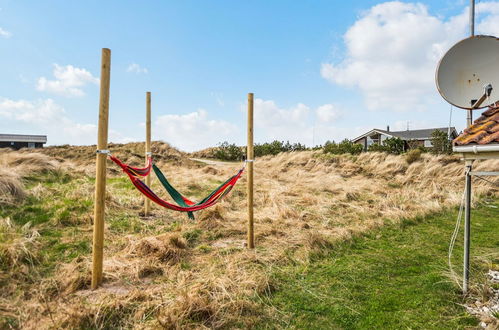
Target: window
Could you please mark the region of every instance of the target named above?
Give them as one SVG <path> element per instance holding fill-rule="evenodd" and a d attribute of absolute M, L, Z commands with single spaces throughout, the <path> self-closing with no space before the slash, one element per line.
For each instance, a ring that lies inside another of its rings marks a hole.
<path fill-rule="evenodd" d="M 35 148 L 35 143 L 31 142 L 28 142 L 28 148 Z"/>
<path fill-rule="evenodd" d="M 432 140 L 424 140 L 424 147 L 433 147 L 433 145 L 431 141 Z"/>

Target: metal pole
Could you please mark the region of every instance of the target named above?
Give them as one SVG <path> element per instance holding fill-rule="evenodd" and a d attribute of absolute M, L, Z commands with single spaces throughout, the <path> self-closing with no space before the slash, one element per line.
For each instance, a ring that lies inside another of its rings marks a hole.
<path fill-rule="evenodd" d="M 474 0 L 470 0 L 470 9 L 469 13 L 470 29 L 470 36 L 474 36 L 475 35 L 474 31 L 475 23 L 475 2 Z M 472 110 L 468 110 L 467 115 L 467 127 L 468 127 L 472 125 Z"/>
<path fill-rule="evenodd" d="M 463 292 L 465 295 L 468 291 L 469 271 L 470 242 L 470 233 L 471 211 L 471 195 L 472 191 L 471 178 L 472 162 L 468 160 L 466 164 L 465 183 L 466 181 L 465 190 L 466 188 L 465 197 L 465 214 L 464 237 L 464 253 L 463 276 Z"/>
<path fill-rule="evenodd" d="M 471 179 L 472 161 L 466 161 L 465 188 L 466 191 L 465 196 L 465 208 L 464 241 L 464 251 L 463 274 L 463 293 L 467 294 L 468 290 L 469 272 L 470 241 L 470 234 L 471 212 L 471 194 L 472 190 L 471 183 L 472 185 Z M 474 36 L 475 7 L 475 0 L 470 0 L 470 10 L 469 14 L 470 24 L 470 35 Z M 472 124 L 472 110 L 468 110 L 467 117 L 467 127 L 470 127 Z"/>
<path fill-rule="evenodd" d="M 469 16 L 470 22 L 470 35 L 473 36 L 475 35 L 474 31 L 475 23 L 475 2 L 474 0 L 470 0 L 470 13 L 469 11 L 470 18 Z"/>

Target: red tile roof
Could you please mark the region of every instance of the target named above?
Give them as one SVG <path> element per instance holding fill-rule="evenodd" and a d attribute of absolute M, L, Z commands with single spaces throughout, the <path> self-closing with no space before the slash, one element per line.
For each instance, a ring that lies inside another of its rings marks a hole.
<path fill-rule="evenodd" d="M 496 102 L 494 106 L 489 107 L 489 109 L 483 112 L 479 118 L 475 120 L 473 124 L 462 133 L 453 141 L 454 145 L 470 145 L 475 144 L 482 145 L 499 143 L 499 102 Z"/>

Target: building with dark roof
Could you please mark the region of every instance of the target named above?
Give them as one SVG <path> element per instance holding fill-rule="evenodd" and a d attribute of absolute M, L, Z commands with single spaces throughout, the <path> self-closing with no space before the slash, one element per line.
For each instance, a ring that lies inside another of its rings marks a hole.
<path fill-rule="evenodd" d="M 413 130 L 397 131 L 390 131 L 389 126 L 386 130 L 376 129 L 376 128 L 356 138 L 351 140 L 354 143 L 362 144 L 366 152 L 371 144 L 382 144 L 382 142 L 388 138 L 399 138 L 405 142 L 405 150 L 420 147 L 432 148 L 432 144 L 431 140 L 433 132 L 438 130 L 447 133 L 450 139 L 454 139 L 458 135 L 455 127 L 449 127 Z"/>
<path fill-rule="evenodd" d="M 30 135 L 8 134 L 0 134 L 0 148 L 11 148 L 17 150 L 23 148 L 43 148 L 43 146 L 47 141 L 47 135 Z"/>

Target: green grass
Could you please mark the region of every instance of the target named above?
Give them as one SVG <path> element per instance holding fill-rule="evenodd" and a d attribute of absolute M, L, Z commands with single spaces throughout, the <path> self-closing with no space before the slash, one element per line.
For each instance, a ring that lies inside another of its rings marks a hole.
<path fill-rule="evenodd" d="M 452 210 L 425 218 L 408 220 L 396 225 L 389 225 L 364 236 L 337 245 L 325 254 L 316 257 L 306 266 L 297 264 L 279 269 L 273 274 L 277 289 L 265 302 L 280 311 L 279 318 L 266 319 L 258 326 L 262 328 L 289 327 L 294 328 L 321 329 L 457 329 L 477 325 L 477 320 L 467 314 L 461 304 L 463 299 L 458 287 L 448 278 L 447 251 L 457 212 Z M 478 256 L 488 256 L 489 262 L 498 263 L 499 253 L 499 205 L 496 200 L 495 204 L 483 204 L 472 212 L 472 265 L 475 273 L 486 272 L 486 266 Z M 453 257 L 456 272 L 462 268 L 462 230 Z"/>

